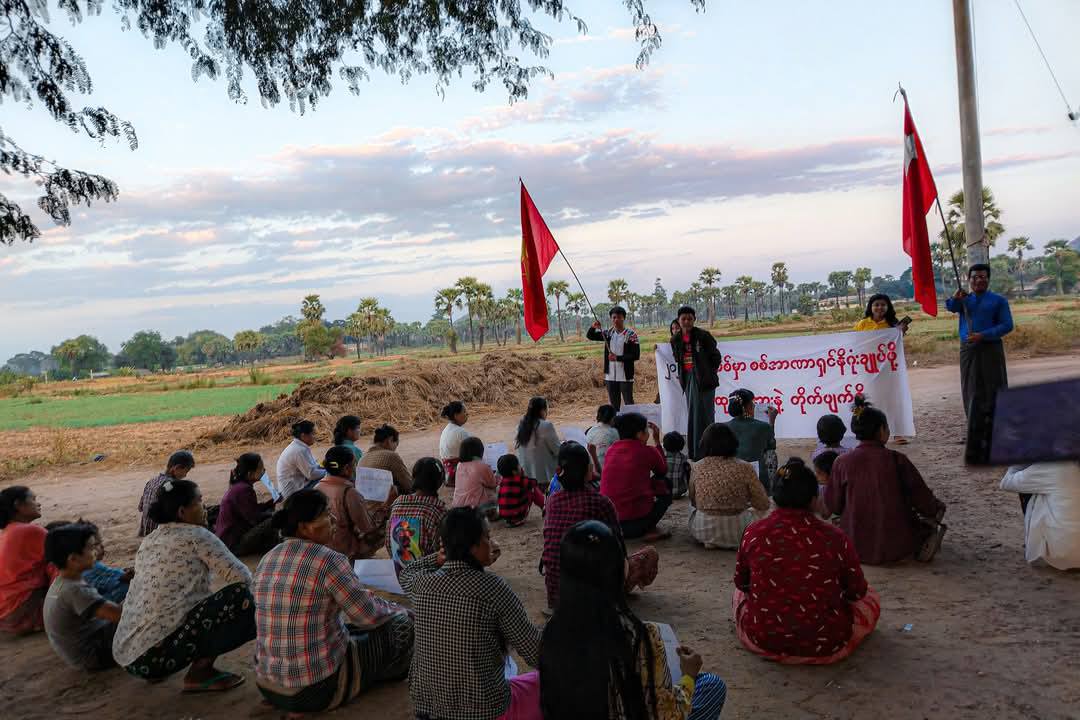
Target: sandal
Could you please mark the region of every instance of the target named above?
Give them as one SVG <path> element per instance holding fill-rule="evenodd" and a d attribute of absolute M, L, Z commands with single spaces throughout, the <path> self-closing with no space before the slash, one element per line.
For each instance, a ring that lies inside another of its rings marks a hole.
<path fill-rule="evenodd" d="M 220 672 L 213 677 L 200 683 L 189 685 L 186 682 L 182 692 L 189 694 L 194 694 L 218 692 L 224 692 L 233 689 L 246 682 L 244 676 L 226 672 Z"/>

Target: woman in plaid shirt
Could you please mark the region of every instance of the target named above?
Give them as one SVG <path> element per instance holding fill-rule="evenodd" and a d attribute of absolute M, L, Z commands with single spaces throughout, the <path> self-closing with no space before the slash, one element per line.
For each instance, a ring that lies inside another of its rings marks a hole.
<path fill-rule="evenodd" d="M 413 623 L 405 608 L 380 599 L 360 584 L 347 557 L 327 547 L 335 530 L 327 498 L 316 489 L 296 491 L 273 517 L 274 526 L 282 532 L 284 540 L 263 557 L 255 573 L 252 588 L 256 606 L 257 639 L 255 648 L 256 680 L 262 694 L 271 705 L 289 713 L 319 712 L 340 707 L 377 683 L 405 679 L 412 655 Z"/>

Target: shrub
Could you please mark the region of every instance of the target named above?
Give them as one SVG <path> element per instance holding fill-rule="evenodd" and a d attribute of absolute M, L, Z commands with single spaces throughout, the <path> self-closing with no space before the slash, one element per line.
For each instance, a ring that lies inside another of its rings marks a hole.
<path fill-rule="evenodd" d="M 269 385 L 273 383 L 273 378 L 267 373 L 255 367 L 251 367 L 248 371 L 249 380 L 252 385 L 261 386 Z"/>
<path fill-rule="evenodd" d="M 125 367 L 120 367 L 115 370 L 114 375 L 118 377 L 136 377 L 139 375 L 135 367 L 129 366 L 123 366 Z"/>

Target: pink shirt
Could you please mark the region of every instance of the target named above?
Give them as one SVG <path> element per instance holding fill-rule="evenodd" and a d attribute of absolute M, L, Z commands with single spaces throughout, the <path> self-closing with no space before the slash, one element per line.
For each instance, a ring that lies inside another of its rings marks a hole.
<path fill-rule="evenodd" d="M 646 446 L 636 439 L 617 440 L 609 447 L 605 456 L 603 472 L 601 478 L 600 492 L 614 503 L 619 521 L 639 519 L 651 512 L 655 497 L 671 493 L 662 479 L 667 473 L 667 462 L 662 450 L 654 446 Z"/>
<path fill-rule="evenodd" d="M 457 467 L 456 480 L 451 507 L 476 507 L 497 502 L 497 480 L 491 468 L 481 460 L 460 463 Z"/>

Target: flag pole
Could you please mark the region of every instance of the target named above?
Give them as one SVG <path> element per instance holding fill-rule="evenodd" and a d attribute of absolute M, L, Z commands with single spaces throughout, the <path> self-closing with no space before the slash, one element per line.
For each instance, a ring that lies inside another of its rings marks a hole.
<path fill-rule="evenodd" d="M 958 267 L 953 246 L 953 239 L 940 202 L 940 198 L 935 198 L 936 207 L 942 220 L 950 255 L 958 290 L 962 290 L 962 285 L 960 276 L 958 271 Z"/>
<path fill-rule="evenodd" d="M 599 318 L 581 282 L 565 254 L 559 246 L 559 253 L 563 258 L 582 292 L 583 295 L 596 322 L 600 322 Z"/>

